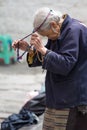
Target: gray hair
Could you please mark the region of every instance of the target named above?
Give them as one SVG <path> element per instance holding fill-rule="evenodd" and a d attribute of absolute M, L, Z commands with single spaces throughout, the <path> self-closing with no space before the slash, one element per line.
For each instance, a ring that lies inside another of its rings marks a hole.
<path fill-rule="evenodd" d="M 45 7 L 43 8 L 41 8 L 37 10 L 34 16 L 34 22 L 33 23 L 34 29 L 38 28 L 43 22 L 45 19 L 47 20 L 44 22 L 44 23 L 40 28 L 40 30 L 46 30 L 50 28 L 50 22 L 52 21 L 56 21 L 58 23 L 60 20 L 62 16 L 62 13 L 58 11 L 57 11 L 52 10 L 51 12 L 49 8 Z M 50 12 L 50 14 L 47 19 L 46 19 L 47 16 L 49 12 Z"/>

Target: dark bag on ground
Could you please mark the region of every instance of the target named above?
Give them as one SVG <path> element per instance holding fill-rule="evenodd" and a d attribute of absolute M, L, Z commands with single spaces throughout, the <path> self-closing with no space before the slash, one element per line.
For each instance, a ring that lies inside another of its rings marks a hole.
<path fill-rule="evenodd" d="M 46 99 L 45 92 L 44 92 L 40 93 L 40 94 L 36 96 L 25 104 L 22 108 L 18 114 L 13 114 L 6 119 L 1 123 L 1 130 L 17 130 L 22 127 L 26 125 L 28 125 L 37 124 L 38 122 L 38 117 L 36 116 L 39 116 L 44 113 L 45 109 L 45 103 Z"/>
<path fill-rule="evenodd" d="M 20 112 L 21 113 L 15 114 L 13 114 L 6 119 L 1 123 L 1 130 L 17 130 L 22 127 L 26 125 L 28 125 L 37 124 L 38 122 L 39 121 L 37 116 L 32 112 L 22 109 Z"/>

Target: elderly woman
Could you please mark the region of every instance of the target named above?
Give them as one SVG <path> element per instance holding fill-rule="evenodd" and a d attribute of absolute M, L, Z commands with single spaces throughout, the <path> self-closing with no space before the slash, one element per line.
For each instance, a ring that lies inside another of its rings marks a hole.
<path fill-rule="evenodd" d="M 47 70 L 45 81 L 46 93 L 46 110 L 44 115 L 43 130 L 86 130 L 87 118 L 87 65 L 87 27 L 77 20 L 72 18 L 68 15 L 67 14 L 63 15 L 59 12 L 56 12 L 47 8 L 41 8 L 35 13 L 34 22 L 34 32 L 31 37 L 30 44 L 33 48 L 33 50 L 29 48 L 27 55 L 27 62 L 30 67 L 33 67 L 41 65 L 43 69 Z M 13 42 L 13 48 L 17 49 L 17 45 L 19 42 L 19 48 L 23 50 L 25 50 L 28 45 L 28 43 L 24 41 L 17 41 Z M 40 35 L 45 36 L 49 39 L 47 43 L 45 47 L 42 41 Z"/>

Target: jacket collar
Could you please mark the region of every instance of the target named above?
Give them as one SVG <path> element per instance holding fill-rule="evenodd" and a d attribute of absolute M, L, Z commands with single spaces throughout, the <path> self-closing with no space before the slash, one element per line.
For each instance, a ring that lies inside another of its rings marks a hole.
<path fill-rule="evenodd" d="M 66 27 L 69 23 L 71 23 L 72 20 L 69 15 L 64 15 L 65 19 L 63 23 L 62 22 L 61 30 L 61 34 L 62 32 Z"/>

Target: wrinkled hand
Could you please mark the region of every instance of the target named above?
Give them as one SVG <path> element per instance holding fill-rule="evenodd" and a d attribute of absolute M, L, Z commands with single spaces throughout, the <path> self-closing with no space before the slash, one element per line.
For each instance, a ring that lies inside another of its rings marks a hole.
<path fill-rule="evenodd" d="M 30 42 L 30 44 L 34 46 L 37 51 L 38 51 L 43 55 L 45 55 L 47 50 L 46 46 L 45 48 L 42 42 L 42 40 L 39 34 L 37 33 L 33 33 L 35 34 L 32 34 Z"/>
<path fill-rule="evenodd" d="M 19 49 L 23 50 L 24 52 L 28 46 L 28 43 L 24 41 L 16 40 L 12 43 L 12 47 L 13 47 L 15 51 L 18 47 L 19 46 Z M 18 44 L 19 44 L 20 45 L 18 45 Z"/>

